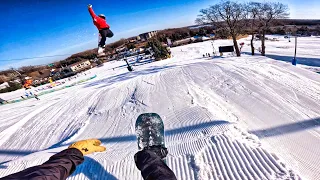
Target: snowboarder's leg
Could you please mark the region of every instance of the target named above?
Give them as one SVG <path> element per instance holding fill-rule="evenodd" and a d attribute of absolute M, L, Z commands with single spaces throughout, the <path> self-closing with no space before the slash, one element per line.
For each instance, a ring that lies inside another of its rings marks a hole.
<path fill-rule="evenodd" d="M 99 31 L 99 32 L 101 36 L 100 42 L 99 43 L 99 47 L 104 47 L 105 45 L 107 35 L 107 31 L 104 29 L 100 30 Z"/>
<path fill-rule="evenodd" d="M 141 171 L 142 177 L 146 180 L 165 180 L 163 179 L 170 180 L 176 180 L 175 174 L 173 172 L 155 152 L 151 150 L 143 150 L 136 153 L 134 157 L 137 168 Z"/>
<path fill-rule="evenodd" d="M 106 37 L 110 38 L 113 37 L 114 34 L 113 33 L 110 29 L 106 29 Z"/>

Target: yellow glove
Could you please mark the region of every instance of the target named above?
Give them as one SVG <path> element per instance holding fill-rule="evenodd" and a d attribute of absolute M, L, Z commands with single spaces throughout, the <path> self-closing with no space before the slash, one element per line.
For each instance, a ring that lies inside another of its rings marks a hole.
<path fill-rule="evenodd" d="M 102 146 L 99 145 L 101 145 L 101 141 L 97 139 L 87 139 L 89 140 L 84 140 L 76 142 L 69 146 L 69 148 L 75 148 L 81 151 L 83 155 L 92 154 L 90 153 L 98 152 L 102 152 L 106 150 L 106 148 Z"/>

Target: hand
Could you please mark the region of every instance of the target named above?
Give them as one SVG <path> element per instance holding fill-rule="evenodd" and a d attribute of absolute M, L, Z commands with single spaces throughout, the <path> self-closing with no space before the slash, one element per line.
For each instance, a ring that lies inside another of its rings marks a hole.
<path fill-rule="evenodd" d="M 76 142 L 69 146 L 68 148 L 75 148 L 81 151 L 83 155 L 92 154 L 90 153 L 98 152 L 102 152 L 106 150 L 106 148 L 102 146 L 99 145 L 101 145 L 101 141 L 97 139 L 87 139 L 89 140 L 84 140 Z"/>
<path fill-rule="evenodd" d="M 92 5 L 90 4 L 88 4 L 88 8 L 92 8 Z"/>

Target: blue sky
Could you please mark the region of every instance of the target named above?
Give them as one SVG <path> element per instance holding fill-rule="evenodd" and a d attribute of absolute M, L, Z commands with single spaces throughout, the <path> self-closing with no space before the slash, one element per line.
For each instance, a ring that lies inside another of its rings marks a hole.
<path fill-rule="evenodd" d="M 205 8 L 218 1 L 210 0 L 137 0 L 133 1 L 125 0 L 119 0 L 117 1 L 109 0 L 30 0 L 26 1 L 18 0 L 7 0 L 1 2 L 0 11 L 1 24 L 0 31 L 0 69 L 6 69 L 10 67 L 17 67 L 26 65 L 47 64 L 53 61 L 64 59 L 68 55 L 64 56 L 51 58 L 25 59 L 22 58 L 70 54 L 97 47 L 98 36 L 97 31 L 87 10 L 87 4 L 92 4 L 94 10 L 97 14 L 104 13 L 107 17 L 107 21 L 115 35 L 112 39 L 108 39 L 107 43 L 117 40 L 123 37 L 130 37 L 147 31 L 172 27 L 179 27 L 187 25 L 192 25 L 200 9 Z M 291 18 L 320 18 L 320 13 L 316 10 L 320 8 L 320 2 L 311 0 L 305 1 L 301 4 L 298 0 L 285 0 L 281 2 L 289 5 Z M 23 60 L 9 61 L 12 59 L 21 59 Z"/>

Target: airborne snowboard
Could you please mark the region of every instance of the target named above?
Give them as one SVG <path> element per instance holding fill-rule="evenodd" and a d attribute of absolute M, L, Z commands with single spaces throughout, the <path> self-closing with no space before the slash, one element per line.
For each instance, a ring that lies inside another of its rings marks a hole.
<path fill-rule="evenodd" d="M 154 113 L 146 113 L 139 115 L 139 116 L 136 121 L 135 126 L 135 130 L 138 142 L 138 149 L 140 150 L 144 149 L 148 149 L 156 146 L 161 147 L 165 149 L 164 132 L 164 126 L 163 122 L 161 118 L 158 114 Z"/>

